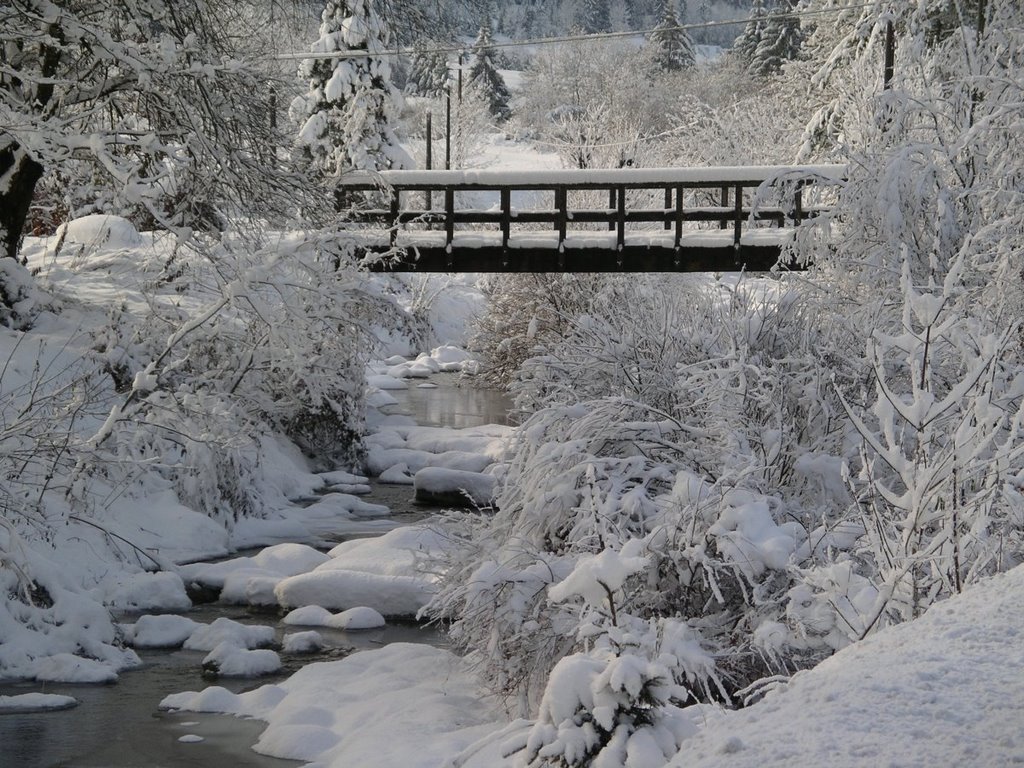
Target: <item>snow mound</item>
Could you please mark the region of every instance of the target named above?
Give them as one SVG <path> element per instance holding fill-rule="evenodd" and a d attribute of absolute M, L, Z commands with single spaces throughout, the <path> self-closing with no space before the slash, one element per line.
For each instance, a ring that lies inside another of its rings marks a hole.
<path fill-rule="evenodd" d="M 134 226 L 130 221 L 119 216 L 103 214 L 94 214 L 75 219 L 59 226 L 56 233 L 58 240 L 63 239 L 65 244 L 75 244 L 90 247 L 101 247 L 125 249 L 138 247 L 143 244 L 143 240 Z"/>
<path fill-rule="evenodd" d="M 311 653 L 321 650 L 324 646 L 324 639 L 318 632 L 311 630 L 310 631 L 298 632 L 285 635 L 282 641 L 282 651 L 286 653 L 298 654 Z"/>
<path fill-rule="evenodd" d="M 351 570 L 332 570 L 328 571 L 318 571 L 284 580 L 276 589 L 277 600 L 284 606 L 318 605 L 338 609 L 362 606 L 369 606 L 386 616 L 413 616 L 430 601 L 434 593 L 433 585 L 419 578 L 404 576 L 390 576 Z"/>
<path fill-rule="evenodd" d="M 329 552 L 330 559 L 313 571 L 283 580 L 276 589 L 277 600 L 284 606 L 319 606 L 325 609 L 342 610 L 359 607 L 371 607 L 384 616 L 413 616 L 429 601 L 435 590 L 435 576 L 422 570 L 419 563 L 426 556 L 439 555 L 453 545 L 441 532 L 425 526 L 403 526 L 378 537 L 343 542 Z M 312 612 L 304 618 L 314 617 Z"/>
<path fill-rule="evenodd" d="M 188 638 L 182 646 L 187 650 L 212 651 L 218 646 L 225 643 L 238 648 L 251 649 L 273 643 L 275 635 L 274 628 L 267 626 L 253 626 L 242 624 L 233 620 L 222 617 L 207 625 L 200 625 Z"/>
<path fill-rule="evenodd" d="M 384 617 L 377 611 L 370 607 L 360 606 L 342 612 L 332 617 L 330 626 L 343 630 L 355 630 L 372 629 L 382 627 L 386 624 Z"/>
<path fill-rule="evenodd" d="M 804 766 L 823 765 L 838 768 L 872 765 L 1007 765 L 1024 762 L 1024 676 L 1018 671 L 1024 668 L 1024 566 L 972 587 L 963 594 L 933 605 L 920 619 L 886 629 L 840 651 L 811 670 L 796 675 L 788 685 L 743 710 L 722 713 L 684 746 L 671 768 Z"/>
<path fill-rule="evenodd" d="M 217 645 L 203 660 L 202 665 L 205 672 L 211 672 L 222 677 L 254 677 L 276 673 L 281 667 L 281 662 L 277 653 L 267 649 L 249 650 L 239 647 L 228 640 Z"/>
<path fill-rule="evenodd" d="M 492 475 L 476 472 L 447 469 L 439 467 L 426 467 L 415 474 L 414 479 L 415 497 L 417 501 L 441 505 L 464 506 L 487 506 L 492 504 L 497 486 L 496 478 Z"/>
<path fill-rule="evenodd" d="M 184 616 L 170 614 L 166 615 L 148 615 L 140 617 L 132 627 L 130 639 L 135 648 L 160 648 L 179 647 L 202 625 Z"/>
<path fill-rule="evenodd" d="M 117 680 L 117 671 L 108 663 L 67 653 L 61 653 L 41 658 L 36 661 L 33 678 L 41 682 L 82 683 L 96 684 L 101 683 L 111 683 Z"/>
<path fill-rule="evenodd" d="M 285 616 L 281 623 L 291 626 L 315 626 L 326 627 L 343 630 L 355 630 L 377 628 L 385 625 L 385 619 L 377 610 L 364 606 L 357 606 L 337 614 L 332 613 L 321 605 L 308 605 L 294 609 Z"/>
<path fill-rule="evenodd" d="M 53 694 L 35 693 L 27 693 L 18 695 L 0 695 L 0 714 L 16 712 L 22 713 L 29 712 L 50 711 L 68 709 L 77 706 L 79 702 L 74 697 Z"/>
<path fill-rule="evenodd" d="M 192 604 L 186 593 L 184 583 L 178 574 L 169 572 L 120 573 L 100 585 L 100 599 L 113 610 L 155 610 L 178 611 L 187 610 Z"/>
<path fill-rule="evenodd" d="M 241 557 L 217 563 L 200 563 L 181 566 L 181 572 L 192 582 L 207 587 L 221 590 L 220 600 L 228 603 L 258 605 L 276 605 L 274 590 L 279 582 L 287 577 L 312 570 L 329 559 L 327 555 L 309 546 L 293 543 L 285 543 L 267 547 L 253 557 Z"/>
<path fill-rule="evenodd" d="M 441 765 L 502 725 L 502 716 L 484 701 L 486 695 L 463 660 L 447 651 L 421 645 L 395 643 L 379 650 L 359 652 L 339 661 L 308 664 L 284 682 L 237 695 L 218 687 L 167 696 L 160 707 L 208 712 L 215 711 L 264 720 L 269 724 L 254 749 L 269 756 L 317 762 L 321 766 L 401 766 L 408 768 Z M 395 738 L 395 723 L 401 723 L 402 738 Z"/>

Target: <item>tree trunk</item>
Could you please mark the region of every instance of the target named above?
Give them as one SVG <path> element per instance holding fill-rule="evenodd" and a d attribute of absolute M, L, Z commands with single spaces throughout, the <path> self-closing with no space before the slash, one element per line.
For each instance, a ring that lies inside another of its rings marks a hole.
<path fill-rule="evenodd" d="M 17 258 L 35 188 L 43 173 L 43 166 L 29 156 L 19 144 L 11 138 L 0 148 L 0 249 L 0 257 Z"/>

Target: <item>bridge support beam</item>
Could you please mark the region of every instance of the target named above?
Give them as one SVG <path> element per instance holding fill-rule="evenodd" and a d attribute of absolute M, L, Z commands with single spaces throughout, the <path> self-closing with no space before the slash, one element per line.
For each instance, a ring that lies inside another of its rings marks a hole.
<path fill-rule="evenodd" d="M 443 273 L 448 272 L 516 273 L 533 272 L 723 272 L 723 265 L 734 265 L 735 270 L 770 271 L 780 258 L 781 247 L 770 245 L 743 245 L 738 251 L 731 243 L 719 247 L 654 247 L 625 245 L 622 250 L 607 248 L 567 248 L 560 252 L 549 249 L 482 247 L 447 250 L 443 248 L 421 248 L 400 252 L 396 257 L 380 258 L 369 252 L 363 256 L 363 263 L 372 271 Z"/>

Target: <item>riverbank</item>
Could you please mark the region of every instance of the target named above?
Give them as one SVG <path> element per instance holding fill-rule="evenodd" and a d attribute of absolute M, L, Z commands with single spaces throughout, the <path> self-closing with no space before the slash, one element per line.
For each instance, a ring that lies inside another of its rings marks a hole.
<path fill-rule="evenodd" d="M 4 745 L 4 759 L 25 768 L 63 764 L 86 766 L 252 766 L 260 768 L 290 764 L 251 751 L 264 727 L 255 721 L 200 713 L 174 713 L 157 709 L 161 699 L 181 691 L 215 685 L 231 693 L 252 688 L 252 677 L 210 679 L 201 668 L 210 651 L 179 647 L 188 640 L 172 637 L 181 631 L 181 620 L 155 628 L 153 611 L 119 616 L 129 639 L 137 627 L 148 626 L 144 647 L 135 648 L 142 664 L 119 675 L 114 685 L 46 684 L 45 691 L 78 699 L 78 708 L 61 712 L 21 712 L 0 717 L 0 740 Z M 242 531 L 239 540 L 277 538 L 290 531 L 301 536 L 302 544 L 272 545 L 209 564 L 198 563 L 176 569 L 186 582 L 204 570 L 221 574 L 218 590 L 226 586 L 236 590 L 231 600 L 199 605 L 173 615 L 202 629 L 223 618 L 244 626 L 272 628 L 273 638 L 268 644 L 280 658 L 280 669 L 260 679 L 275 685 L 305 666 L 395 644 L 440 648 L 447 646 L 443 633 L 413 621 L 392 618 L 380 626 L 358 629 L 285 623 L 285 612 L 256 600 L 245 606 L 246 585 L 267 575 L 253 572 L 253 564 L 276 562 L 279 567 L 306 559 L 309 566 L 328 560 L 308 545 L 337 545 L 344 540 L 373 546 L 365 537 L 413 524 L 432 513 L 432 508 L 414 503 L 412 486 L 381 483 L 378 479 L 328 474 L 334 493 L 314 494 L 289 514 Z M 407 435 L 414 415 L 429 411 L 428 426 L 435 438 L 444 433 L 446 423 L 482 425 L 507 420 L 508 401 L 498 392 L 480 392 L 453 374 L 438 374 L 428 379 L 415 378 L 390 391 L 390 401 L 375 419 L 400 425 Z M 316 648 L 286 653 L 288 636 L 317 634 Z M 37 682 L 0 684 L 0 696 L 22 696 L 41 688 Z M 372 512 L 368 517 L 351 516 L 352 509 Z M 392 550 L 391 570 L 400 547 Z"/>

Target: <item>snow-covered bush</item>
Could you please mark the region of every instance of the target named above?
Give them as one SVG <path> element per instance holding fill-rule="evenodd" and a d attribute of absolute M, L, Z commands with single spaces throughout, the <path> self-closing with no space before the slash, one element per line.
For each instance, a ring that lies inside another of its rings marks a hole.
<path fill-rule="evenodd" d="M 615 282 L 615 278 L 593 274 L 537 274 L 493 276 L 481 285 L 487 300 L 485 312 L 474 322 L 470 348 L 484 354 L 487 363 L 482 372 L 483 379 L 493 385 L 505 387 L 509 385 L 526 359 L 535 355 L 537 350 L 559 339 L 574 318 L 588 312 L 592 303 L 598 300 L 608 284 Z"/>
<path fill-rule="evenodd" d="M 715 663 L 687 673 L 695 696 L 702 699 L 725 697 L 765 675 L 793 670 L 832 650 L 786 614 L 788 592 L 800 584 L 800 569 L 825 564 L 831 552 L 850 547 L 857 534 L 839 536 L 849 498 L 841 473 L 845 423 L 823 357 L 848 358 L 837 346 L 850 340 L 834 330 L 828 314 L 789 290 L 775 295 L 739 287 L 714 300 L 665 296 L 638 285 L 635 295 L 621 287 L 616 300 L 572 322 L 544 356 L 528 360 L 516 389 L 521 407 L 535 414 L 522 425 L 495 519 L 477 523 L 463 539 L 432 611 L 455 618 L 452 637 L 475 653 L 493 688 L 518 697 L 525 711 L 539 700 L 550 664 L 579 647 L 584 617 L 549 599 L 587 558 L 630 547 L 643 554 L 648 565 L 626 581 L 621 600 L 615 599 L 618 621 L 652 621 L 669 615 L 686 627 Z M 833 367 L 846 379 L 857 379 L 858 369 L 841 363 Z"/>

